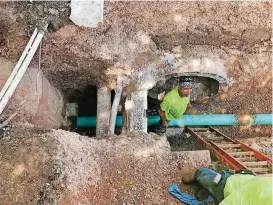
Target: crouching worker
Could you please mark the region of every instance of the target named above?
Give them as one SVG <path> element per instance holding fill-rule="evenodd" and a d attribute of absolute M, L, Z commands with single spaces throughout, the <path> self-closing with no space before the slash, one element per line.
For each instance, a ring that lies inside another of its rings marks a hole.
<path fill-rule="evenodd" d="M 153 132 L 158 133 L 163 133 L 166 131 L 166 127 L 168 127 L 168 122 L 174 119 L 180 119 L 188 107 L 190 107 L 190 94 L 192 91 L 193 82 L 191 78 L 189 77 L 184 77 L 179 80 L 179 85 L 170 91 L 164 96 L 163 101 L 160 105 L 158 112 L 160 116 L 160 120 L 153 128 Z"/>
<path fill-rule="evenodd" d="M 193 174 L 189 175 L 185 175 L 182 180 L 184 184 L 195 182 L 197 182 L 202 188 L 197 191 L 195 195 L 196 198 L 201 201 L 205 199 L 209 196 L 213 197 L 214 201 L 216 205 L 272 205 L 272 177 L 259 176 L 255 176 L 250 173 L 252 172 L 242 171 L 238 171 L 234 174 L 228 173 L 230 172 L 221 171 L 218 173 L 210 169 L 204 168 L 200 168 Z"/>

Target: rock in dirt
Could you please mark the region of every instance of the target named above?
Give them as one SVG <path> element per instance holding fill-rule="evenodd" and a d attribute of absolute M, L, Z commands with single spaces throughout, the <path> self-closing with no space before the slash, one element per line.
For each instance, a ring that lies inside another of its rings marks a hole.
<path fill-rule="evenodd" d="M 60 15 L 59 14 L 59 11 L 56 9 L 51 8 L 49 9 L 48 10 L 48 11 L 51 15 L 56 16 Z"/>

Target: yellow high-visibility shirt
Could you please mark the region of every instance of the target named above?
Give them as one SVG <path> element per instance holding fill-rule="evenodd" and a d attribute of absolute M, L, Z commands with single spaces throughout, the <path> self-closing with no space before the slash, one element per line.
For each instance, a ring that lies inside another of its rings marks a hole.
<path fill-rule="evenodd" d="M 181 98 L 178 91 L 178 87 L 177 87 L 168 92 L 167 95 L 164 97 L 163 101 L 160 105 L 161 108 L 164 112 L 165 110 L 165 116 L 167 120 L 170 120 L 177 119 L 181 118 L 185 111 L 186 111 L 188 103 L 190 103 L 190 99 L 189 97 L 185 97 Z"/>

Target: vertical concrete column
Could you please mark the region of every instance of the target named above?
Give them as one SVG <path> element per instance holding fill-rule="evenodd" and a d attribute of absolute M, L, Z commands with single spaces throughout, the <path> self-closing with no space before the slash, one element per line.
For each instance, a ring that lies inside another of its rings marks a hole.
<path fill-rule="evenodd" d="M 129 119 L 129 131 L 134 131 L 132 130 L 147 132 L 147 118 L 146 114 L 147 106 L 147 90 L 139 90 L 141 91 L 136 91 L 131 94 L 131 99 L 133 104 L 132 109 L 130 112 Z"/>
<path fill-rule="evenodd" d="M 108 135 L 109 126 L 111 110 L 111 91 L 106 87 L 108 86 L 102 86 L 97 89 L 97 112 L 96 131 L 96 136 L 99 136 L 104 137 Z"/>
<path fill-rule="evenodd" d="M 124 105 L 124 107 L 122 115 L 122 134 L 125 134 L 129 132 L 130 128 L 130 122 L 131 116 L 130 118 L 131 114 L 133 105 L 131 98 L 131 94 L 128 94 L 124 100 L 125 100 Z"/>

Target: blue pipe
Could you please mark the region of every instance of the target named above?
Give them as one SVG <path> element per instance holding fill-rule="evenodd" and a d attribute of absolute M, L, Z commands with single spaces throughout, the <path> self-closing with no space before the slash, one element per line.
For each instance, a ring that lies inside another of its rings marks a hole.
<path fill-rule="evenodd" d="M 221 126 L 244 125 L 272 125 L 272 114 L 259 114 L 247 115 L 225 114 L 200 114 L 196 115 L 185 115 L 180 119 L 176 119 L 169 122 L 169 127 L 190 126 L 216 126 L 223 125 Z M 77 127 L 96 127 L 96 116 L 89 116 L 87 117 L 77 117 Z M 157 115 L 153 116 L 148 116 L 148 126 L 156 124 L 161 118 Z M 117 116 L 116 123 L 116 127 L 122 127 L 122 116 Z"/>
<path fill-rule="evenodd" d="M 258 125 L 272 125 L 272 114 L 256 114 L 254 117 L 254 122 Z"/>

